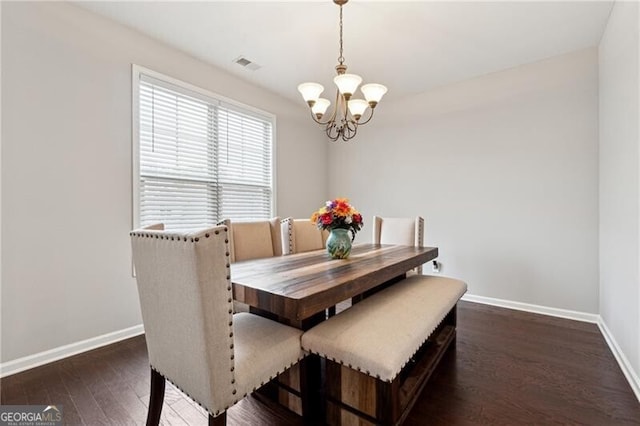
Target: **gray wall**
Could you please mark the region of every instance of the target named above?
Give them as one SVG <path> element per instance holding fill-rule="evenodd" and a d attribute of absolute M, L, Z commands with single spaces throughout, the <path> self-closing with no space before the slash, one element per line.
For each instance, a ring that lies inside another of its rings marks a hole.
<path fill-rule="evenodd" d="M 306 217 L 326 199 L 327 143 L 310 119 L 304 103 L 293 103 L 128 29 L 67 3 L 2 3 L 2 363 L 14 359 L 141 324 L 136 285 L 132 277 L 128 231 L 132 228 L 131 99 L 131 64 L 135 63 L 277 115 L 277 215 Z M 299 176 L 313 176 L 313 186 Z"/>
<path fill-rule="evenodd" d="M 640 374 L 640 278 L 639 274 L 640 190 L 640 163 L 639 100 L 638 36 L 639 7 L 637 2 L 616 2 L 599 48 L 600 70 L 600 313 L 604 321 L 637 375 Z"/>
<path fill-rule="evenodd" d="M 348 196 L 368 221 L 358 238 L 361 242 L 371 239 L 370 221 L 373 215 L 400 216 L 422 215 L 425 219 L 425 244 L 439 246 L 443 274 L 462 278 L 468 282 L 469 294 L 590 313 L 598 313 L 598 94 L 597 51 L 593 48 L 446 86 L 397 102 L 381 103 L 372 122 L 363 127 L 355 143 L 332 145 L 329 155 L 330 194 Z"/>

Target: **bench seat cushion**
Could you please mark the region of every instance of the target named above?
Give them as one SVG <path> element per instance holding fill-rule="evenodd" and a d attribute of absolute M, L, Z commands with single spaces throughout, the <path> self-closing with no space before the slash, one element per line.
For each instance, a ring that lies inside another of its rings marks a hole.
<path fill-rule="evenodd" d="M 302 337 L 302 345 L 303 349 L 347 366 L 384 381 L 391 382 L 454 306 L 466 291 L 467 287 L 464 282 L 454 279 L 442 277 L 416 275 L 401 281 L 361 301 L 350 308 L 310 329 Z"/>

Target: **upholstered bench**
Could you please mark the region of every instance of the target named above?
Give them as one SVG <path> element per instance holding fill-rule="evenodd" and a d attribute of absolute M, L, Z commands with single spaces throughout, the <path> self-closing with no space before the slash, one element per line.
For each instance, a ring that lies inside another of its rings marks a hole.
<path fill-rule="evenodd" d="M 458 301 L 466 291 L 467 286 L 464 282 L 449 278 L 417 275 L 405 279 L 365 299 L 343 312 L 319 324 L 302 335 L 302 348 L 326 359 L 326 383 L 325 387 L 327 424 L 399 424 L 403 421 L 446 349 L 455 341 L 456 307 Z"/>

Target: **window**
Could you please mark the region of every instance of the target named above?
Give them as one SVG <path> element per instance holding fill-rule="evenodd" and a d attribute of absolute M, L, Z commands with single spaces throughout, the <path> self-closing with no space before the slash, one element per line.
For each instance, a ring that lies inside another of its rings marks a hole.
<path fill-rule="evenodd" d="M 163 222 L 166 229 L 195 229 L 214 224 L 223 217 L 235 220 L 271 218 L 273 211 L 273 163 L 272 156 L 275 119 L 273 115 L 248 107 L 151 71 L 134 66 L 134 227 Z"/>

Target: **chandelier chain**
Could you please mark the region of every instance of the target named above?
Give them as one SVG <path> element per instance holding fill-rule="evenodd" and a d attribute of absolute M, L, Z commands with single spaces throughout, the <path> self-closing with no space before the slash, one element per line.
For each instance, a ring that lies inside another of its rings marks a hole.
<path fill-rule="evenodd" d="M 341 66 L 344 62 L 343 49 L 343 12 L 342 5 L 340 5 L 340 11 L 339 15 L 340 19 L 339 24 L 339 44 L 340 54 L 338 58 L 338 61 Z"/>

